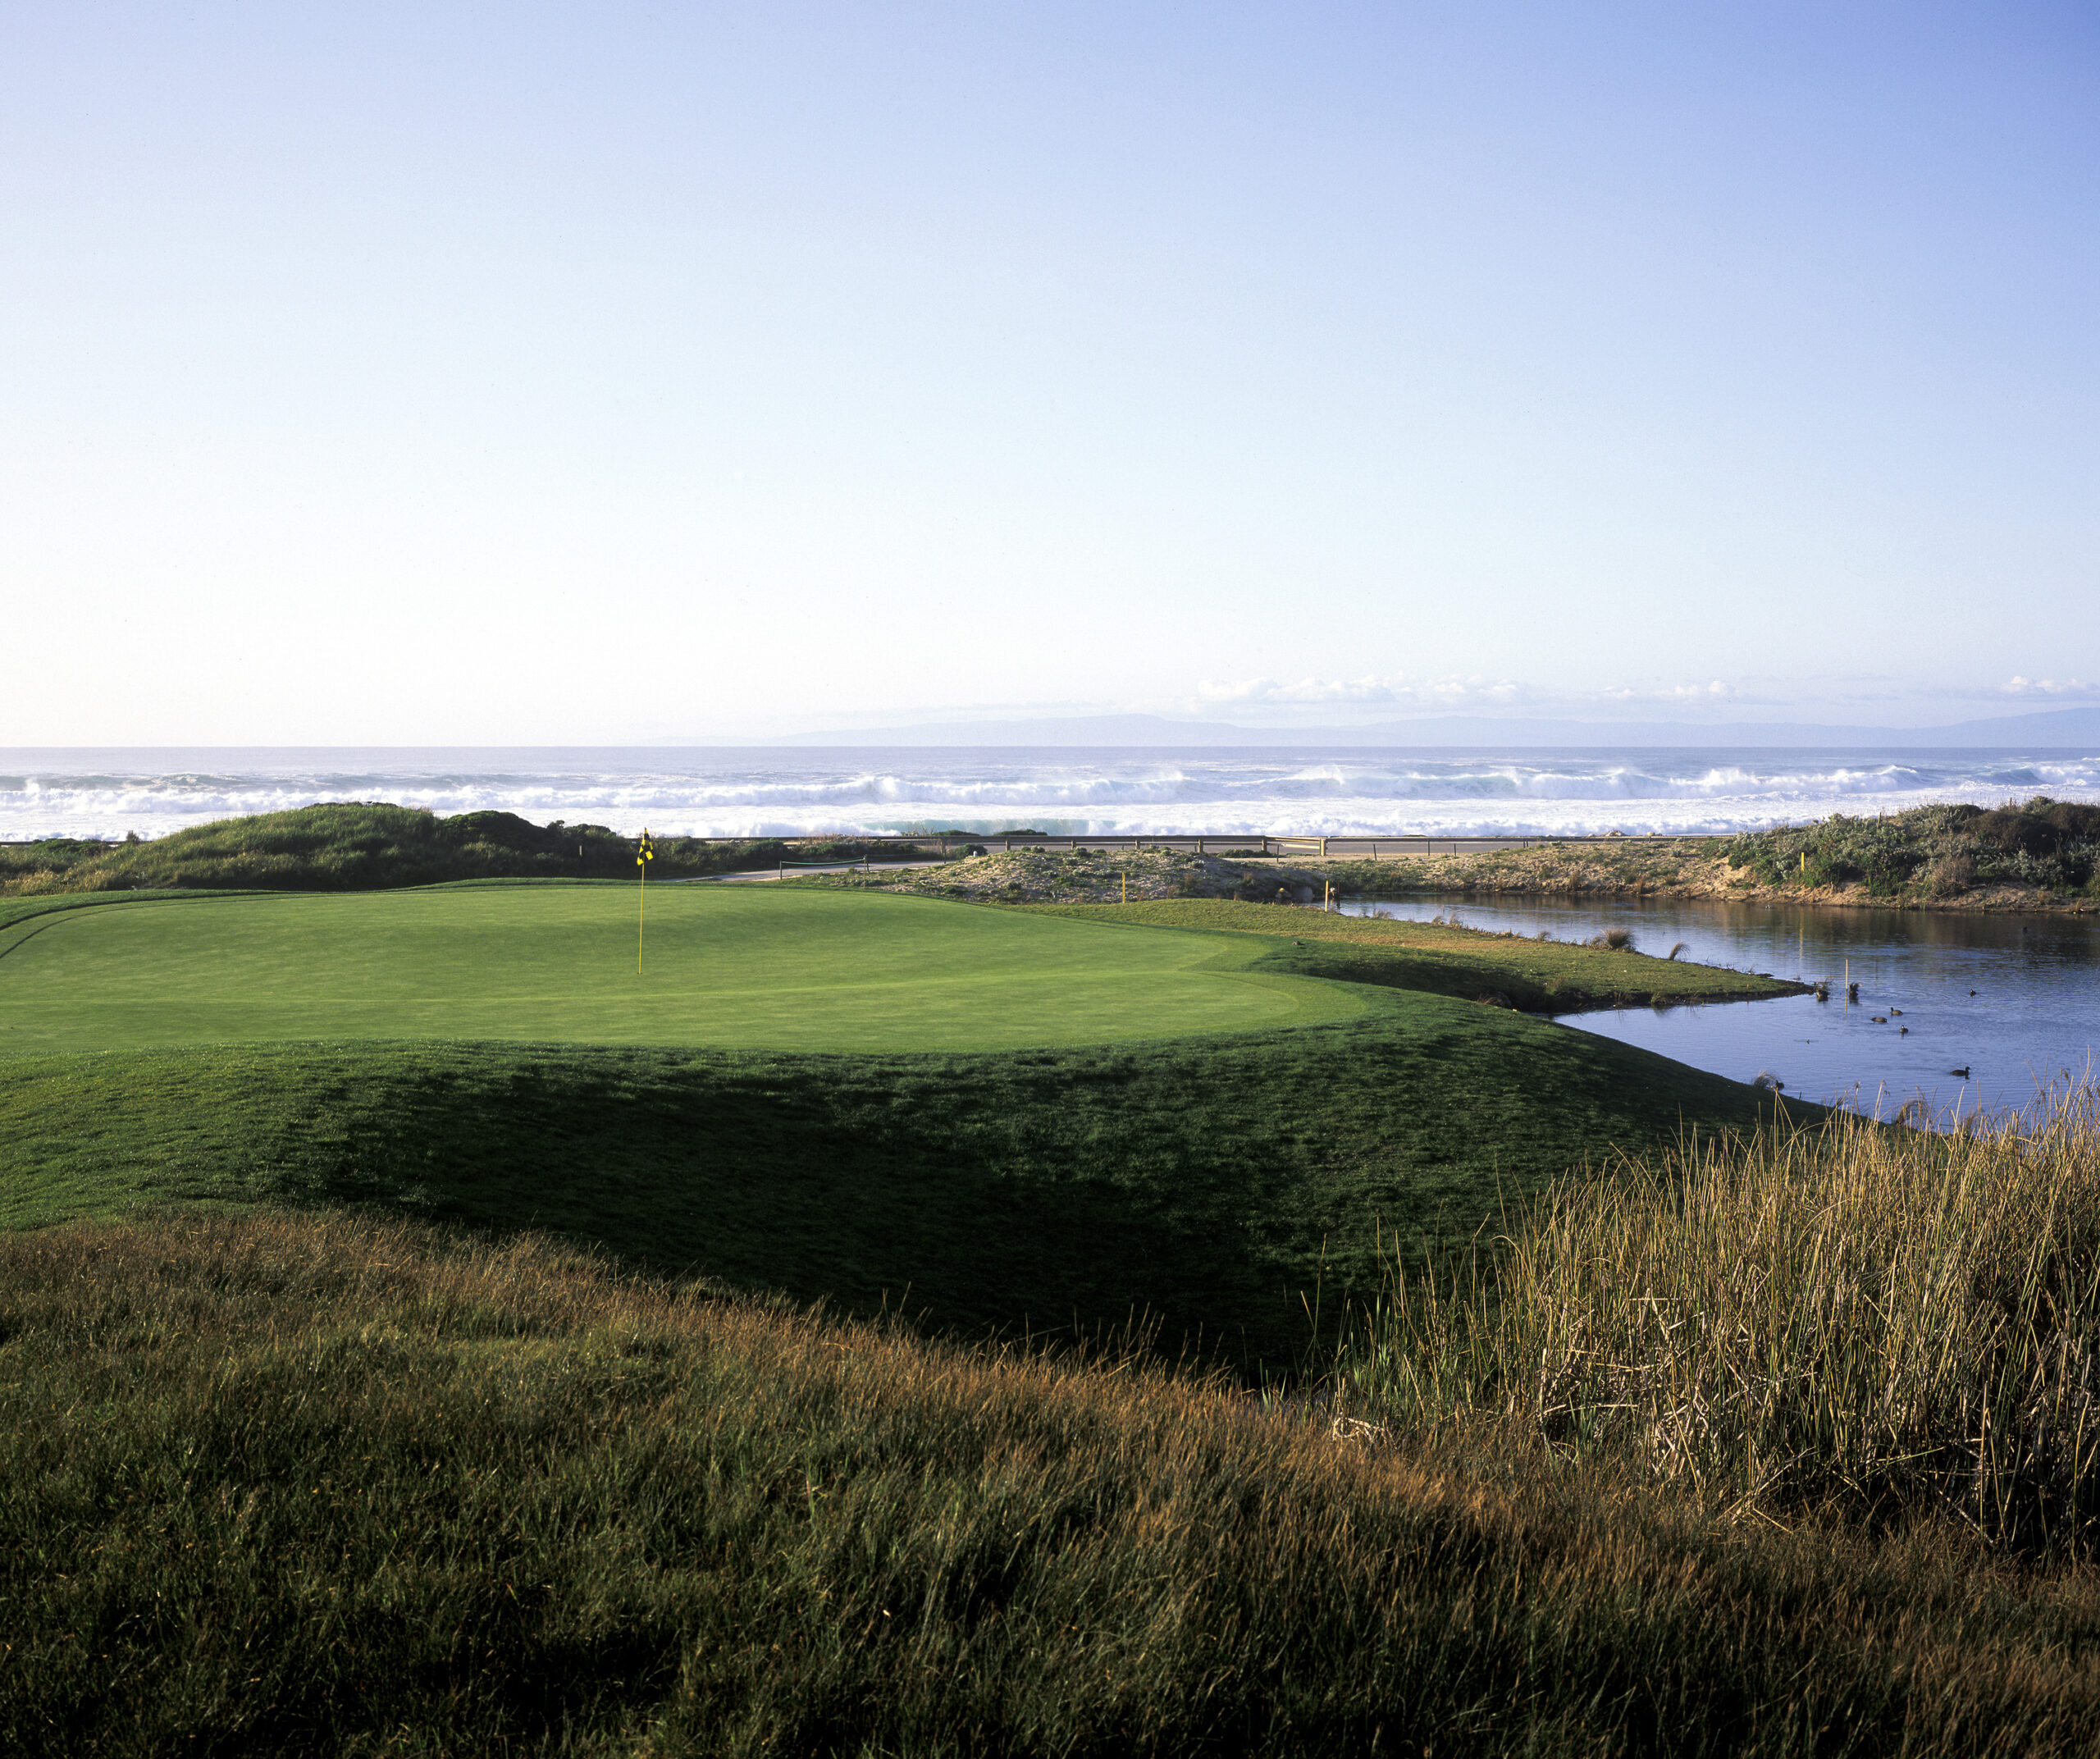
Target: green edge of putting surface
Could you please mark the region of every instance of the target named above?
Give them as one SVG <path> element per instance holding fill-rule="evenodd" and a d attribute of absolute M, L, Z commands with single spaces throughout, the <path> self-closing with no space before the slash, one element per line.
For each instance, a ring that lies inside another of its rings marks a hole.
<path fill-rule="evenodd" d="M 471 1039 L 717 1046 L 785 1050 L 997 1050 L 1271 1029 L 1360 1015 L 1381 1005 L 1374 990 L 1249 968 L 1271 949 L 1264 939 L 1052 919 L 907 897 L 708 885 L 651 889 L 641 973 L 637 974 L 636 890 L 607 885 L 518 886 L 147 901 L 47 914 L 0 932 L 0 1054 L 306 1039 Z"/>

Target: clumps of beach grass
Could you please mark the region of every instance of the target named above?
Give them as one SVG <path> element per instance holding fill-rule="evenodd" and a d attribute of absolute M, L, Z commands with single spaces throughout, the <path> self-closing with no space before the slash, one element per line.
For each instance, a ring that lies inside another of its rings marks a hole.
<path fill-rule="evenodd" d="M 1522 1433 L 1570 1460 L 1614 1459 L 1714 1509 L 1790 1519 L 1821 1514 L 1882 1524 L 1938 1515 L 2005 1547 L 2089 1556 L 2100 1529 L 2100 1116 L 2090 1087 L 2061 1090 L 2035 1112 L 1947 1131 L 1894 1127 L 1847 1113 L 1806 1130 L 1778 1122 L 1748 1139 L 1689 1140 L 1668 1155 L 1563 1184 L 1461 1271 L 1436 1277 L 1395 1271 L 1343 1355 L 1339 1382 L 1354 1408 L 1426 1433 Z"/>
<path fill-rule="evenodd" d="M 1609 1466 L 1562 1469 L 1536 1444 L 1492 1454 L 1125 1357 L 971 1349 L 619 1275 L 606 1263 L 531 1239 L 499 1243 L 353 1216 L 262 1214 L 152 1220 L 0 1239 L 0 1591 L 7 1609 L 0 1745 L 21 1756 L 333 1753 L 1236 1756 L 2089 1752 L 2100 1730 L 2100 1592 L 2090 1574 L 1999 1559 L 1959 1528 L 1927 1539 L 1732 1526 Z"/>

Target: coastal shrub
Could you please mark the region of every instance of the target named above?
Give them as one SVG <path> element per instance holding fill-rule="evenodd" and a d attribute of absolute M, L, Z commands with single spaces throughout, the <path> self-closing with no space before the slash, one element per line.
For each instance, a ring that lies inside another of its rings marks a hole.
<path fill-rule="evenodd" d="M 2022 806 L 2006 806 L 1979 815 L 1971 824 L 1972 834 L 1988 847 L 2010 853 L 2023 853 L 2037 857 L 2061 855 L 2100 838 L 2100 806 L 2052 801 L 2038 796 Z"/>
<path fill-rule="evenodd" d="M 1838 815 L 1806 825 L 1742 834 L 1723 845 L 1728 865 L 1769 886 L 1807 888 L 1859 884 L 1875 896 L 1896 896 L 1912 889 L 1926 897 L 1947 898 L 1979 885 L 2012 884 L 2057 890 L 2075 889 L 2089 884 L 2100 857 L 2100 807 L 2037 797 L 2021 806 L 2008 805 L 1988 811 L 1972 805 L 1933 805 L 1871 819 Z"/>
<path fill-rule="evenodd" d="M 1958 895 L 1972 889 L 1977 881 L 1976 863 L 1972 855 L 1963 850 L 1941 856 L 1933 865 L 1927 875 L 1926 888 L 1930 895 L 1944 898 Z"/>
<path fill-rule="evenodd" d="M 422 809 L 381 802 L 336 802 L 198 825 L 161 838 L 110 846 L 55 840 L 0 852 L 0 889 L 12 890 L 259 888 L 322 890 L 363 889 L 488 878 L 630 879 L 635 875 L 635 842 L 603 825 L 556 821 L 541 826 L 506 811 L 478 811 L 442 818 Z M 781 861 L 853 861 L 870 852 L 867 839 L 756 839 L 729 844 L 673 836 L 655 838 L 651 877 L 681 878 L 765 867 Z"/>
<path fill-rule="evenodd" d="M 2083 883 L 2088 874 L 2075 862 L 2057 853 L 2037 854 L 2024 848 L 2011 852 L 1998 865 L 2000 872 L 2023 884 L 2052 890 L 2066 890 Z"/>
<path fill-rule="evenodd" d="M 50 838 L 19 845 L 0 848 L 0 891 L 37 892 L 63 889 L 69 875 L 104 853 L 103 844 L 67 838 Z"/>

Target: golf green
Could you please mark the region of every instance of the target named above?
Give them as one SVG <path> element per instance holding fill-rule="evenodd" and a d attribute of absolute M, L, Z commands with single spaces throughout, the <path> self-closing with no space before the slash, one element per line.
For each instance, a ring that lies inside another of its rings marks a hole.
<path fill-rule="evenodd" d="M 992 1050 L 1267 1029 L 1357 1015 L 1380 1005 L 1374 990 L 1247 968 L 1271 949 L 1264 939 L 1046 917 L 902 896 L 714 885 L 651 888 L 641 971 L 637 973 L 636 890 L 613 885 L 515 885 L 148 901 L 58 911 L 0 930 L 0 1053 L 311 1039 L 477 1039 L 845 1051 Z"/>

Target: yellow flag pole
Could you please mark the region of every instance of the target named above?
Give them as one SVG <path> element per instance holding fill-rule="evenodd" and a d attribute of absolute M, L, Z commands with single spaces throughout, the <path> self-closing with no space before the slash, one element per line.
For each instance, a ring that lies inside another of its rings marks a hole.
<path fill-rule="evenodd" d="M 641 881 L 638 902 L 637 932 L 637 975 L 642 971 L 643 938 L 646 928 L 646 865 L 655 855 L 649 830 L 646 826 L 639 843 L 637 861 Z"/>

